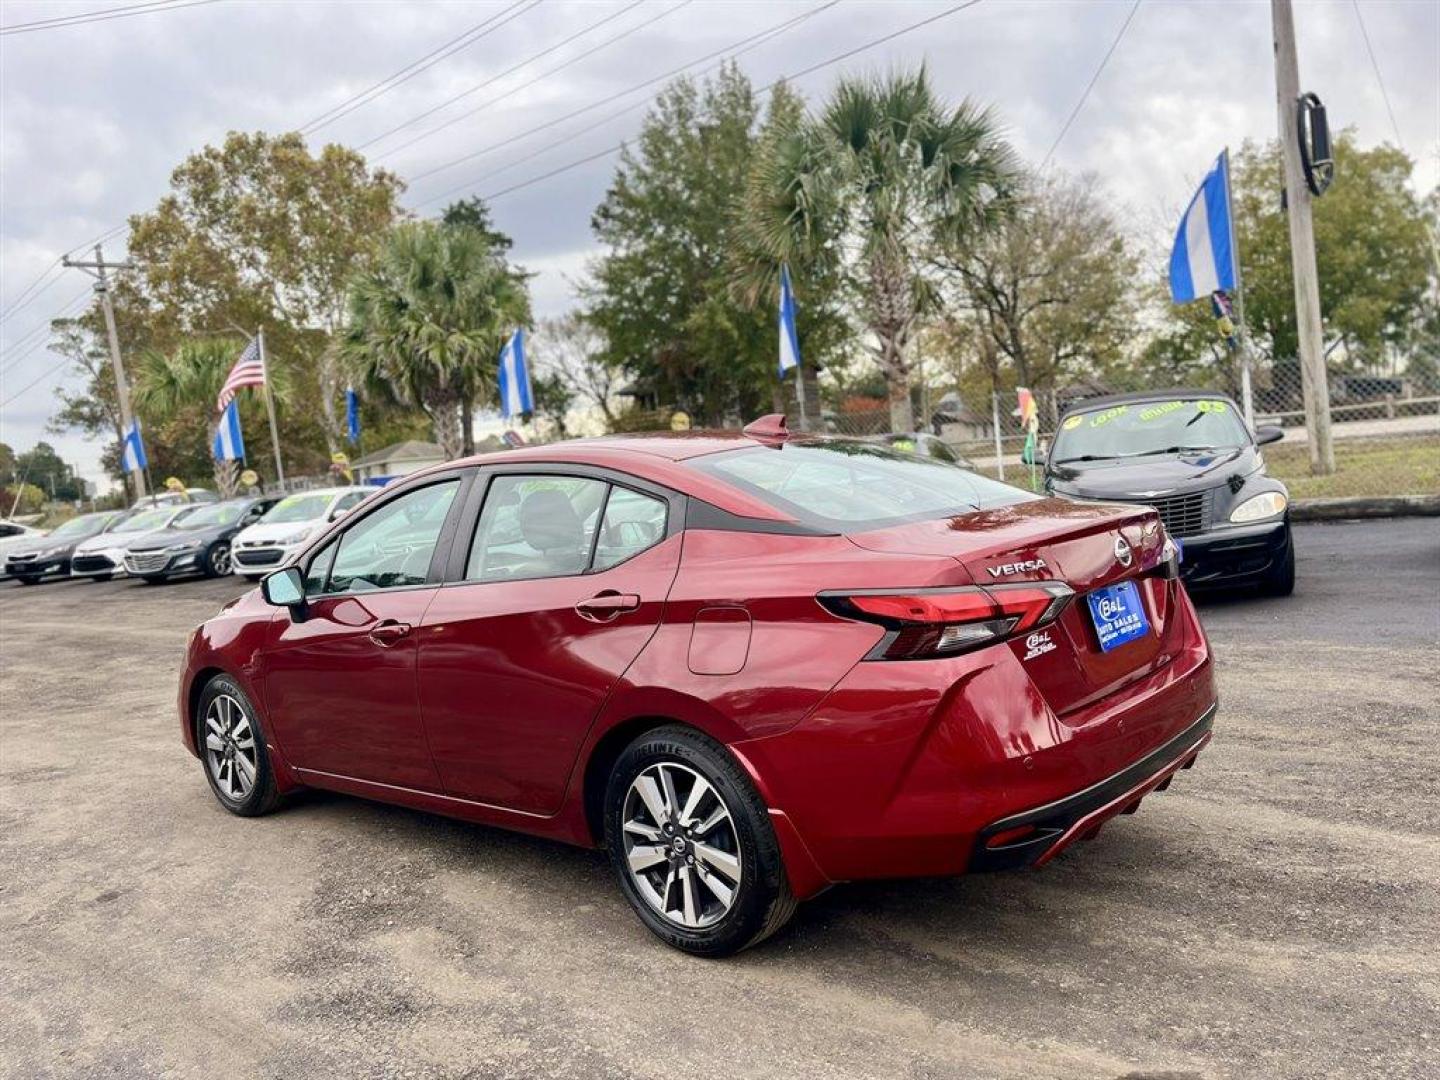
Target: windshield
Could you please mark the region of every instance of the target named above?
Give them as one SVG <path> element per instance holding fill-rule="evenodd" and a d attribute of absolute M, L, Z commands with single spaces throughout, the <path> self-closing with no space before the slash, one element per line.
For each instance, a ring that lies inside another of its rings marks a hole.
<path fill-rule="evenodd" d="M 125 533 L 149 531 L 160 529 L 164 527 L 173 514 L 173 509 L 168 508 L 145 511 L 128 518 L 116 526 L 113 531 L 117 533 Z"/>
<path fill-rule="evenodd" d="M 114 513 L 102 513 L 85 515 L 74 518 L 64 523 L 52 531 L 49 535 L 49 539 L 83 537 L 99 533 L 110 520 L 114 517 Z"/>
<path fill-rule="evenodd" d="M 209 504 L 176 521 L 175 527 L 186 530 L 199 529 L 216 525 L 228 525 L 238 521 L 250 504 L 246 502 L 237 501 Z"/>
<path fill-rule="evenodd" d="M 1229 402 L 1220 399 L 1202 398 L 1131 403 L 1068 416 L 1061 422 L 1052 453 L 1052 462 L 1114 459 L 1188 450 L 1234 449 L 1248 444 L 1250 438 Z"/>
<path fill-rule="evenodd" d="M 292 495 L 282 500 L 261 519 L 265 523 L 287 523 L 311 521 L 323 516 L 333 497 L 331 494 L 312 494 Z"/>
<path fill-rule="evenodd" d="M 839 440 L 785 446 L 779 450 L 757 447 L 696 458 L 688 464 L 725 480 L 805 523 L 832 531 L 857 531 L 1033 500 L 1036 496 L 936 459 L 899 454 L 874 444 Z"/>

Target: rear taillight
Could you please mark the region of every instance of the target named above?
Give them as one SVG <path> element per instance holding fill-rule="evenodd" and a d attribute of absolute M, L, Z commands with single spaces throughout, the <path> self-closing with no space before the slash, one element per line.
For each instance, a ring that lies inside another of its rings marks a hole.
<path fill-rule="evenodd" d="M 819 594 L 818 601 L 835 615 L 886 627 L 887 633 L 866 659 L 919 659 L 949 656 L 1031 632 L 1054 621 L 1074 594 L 1067 585 L 1057 582 L 1034 582 L 1006 585 L 890 590 L 829 591 Z"/>

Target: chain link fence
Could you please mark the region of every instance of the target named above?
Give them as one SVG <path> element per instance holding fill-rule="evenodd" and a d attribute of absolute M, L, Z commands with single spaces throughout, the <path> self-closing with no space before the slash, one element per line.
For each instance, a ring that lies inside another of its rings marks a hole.
<path fill-rule="evenodd" d="M 1440 495 L 1440 381 L 1403 375 L 1389 376 L 1332 374 L 1330 387 L 1332 432 L 1336 473 L 1320 477 L 1311 473 L 1299 367 L 1288 365 L 1256 373 L 1253 394 L 1256 426 L 1281 426 L 1285 438 L 1263 449 L 1269 473 L 1285 481 L 1296 499 L 1355 496 Z M 917 430 L 937 436 L 979 471 L 1030 487 L 1032 470 L 1020 461 L 1025 439 L 1013 390 L 953 390 L 937 393 L 934 389 L 913 396 Z M 1114 393 L 1161 388 L 1123 380 L 1091 380 L 1061 387 L 1034 389 L 1040 424 L 1040 448 L 1044 451 L 1066 411 L 1085 400 Z M 826 431 L 861 438 L 891 431 L 889 405 L 876 399 L 850 398 L 824 413 Z M 1240 400 L 1239 388 L 1218 383 L 1196 389 L 1219 390 Z"/>

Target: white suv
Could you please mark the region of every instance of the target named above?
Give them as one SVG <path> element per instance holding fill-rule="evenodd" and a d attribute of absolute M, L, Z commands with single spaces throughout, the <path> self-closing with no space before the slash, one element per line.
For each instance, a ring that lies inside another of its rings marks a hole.
<path fill-rule="evenodd" d="M 353 486 L 311 490 L 291 494 L 280 501 L 260 521 L 238 533 L 232 543 L 231 552 L 234 573 L 254 580 L 285 564 L 317 533 L 378 489 L 374 487 Z"/>

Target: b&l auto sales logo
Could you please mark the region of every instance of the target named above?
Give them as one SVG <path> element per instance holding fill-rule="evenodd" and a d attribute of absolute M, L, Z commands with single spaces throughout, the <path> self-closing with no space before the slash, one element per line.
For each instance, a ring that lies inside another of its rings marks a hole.
<path fill-rule="evenodd" d="M 1051 640 L 1048 630 L 1031 633 L 1025 640 L 1025 645 L 1027 650 L 1021 660 L 1028 661 L 1055 649 L 1057 645 Z"/>

